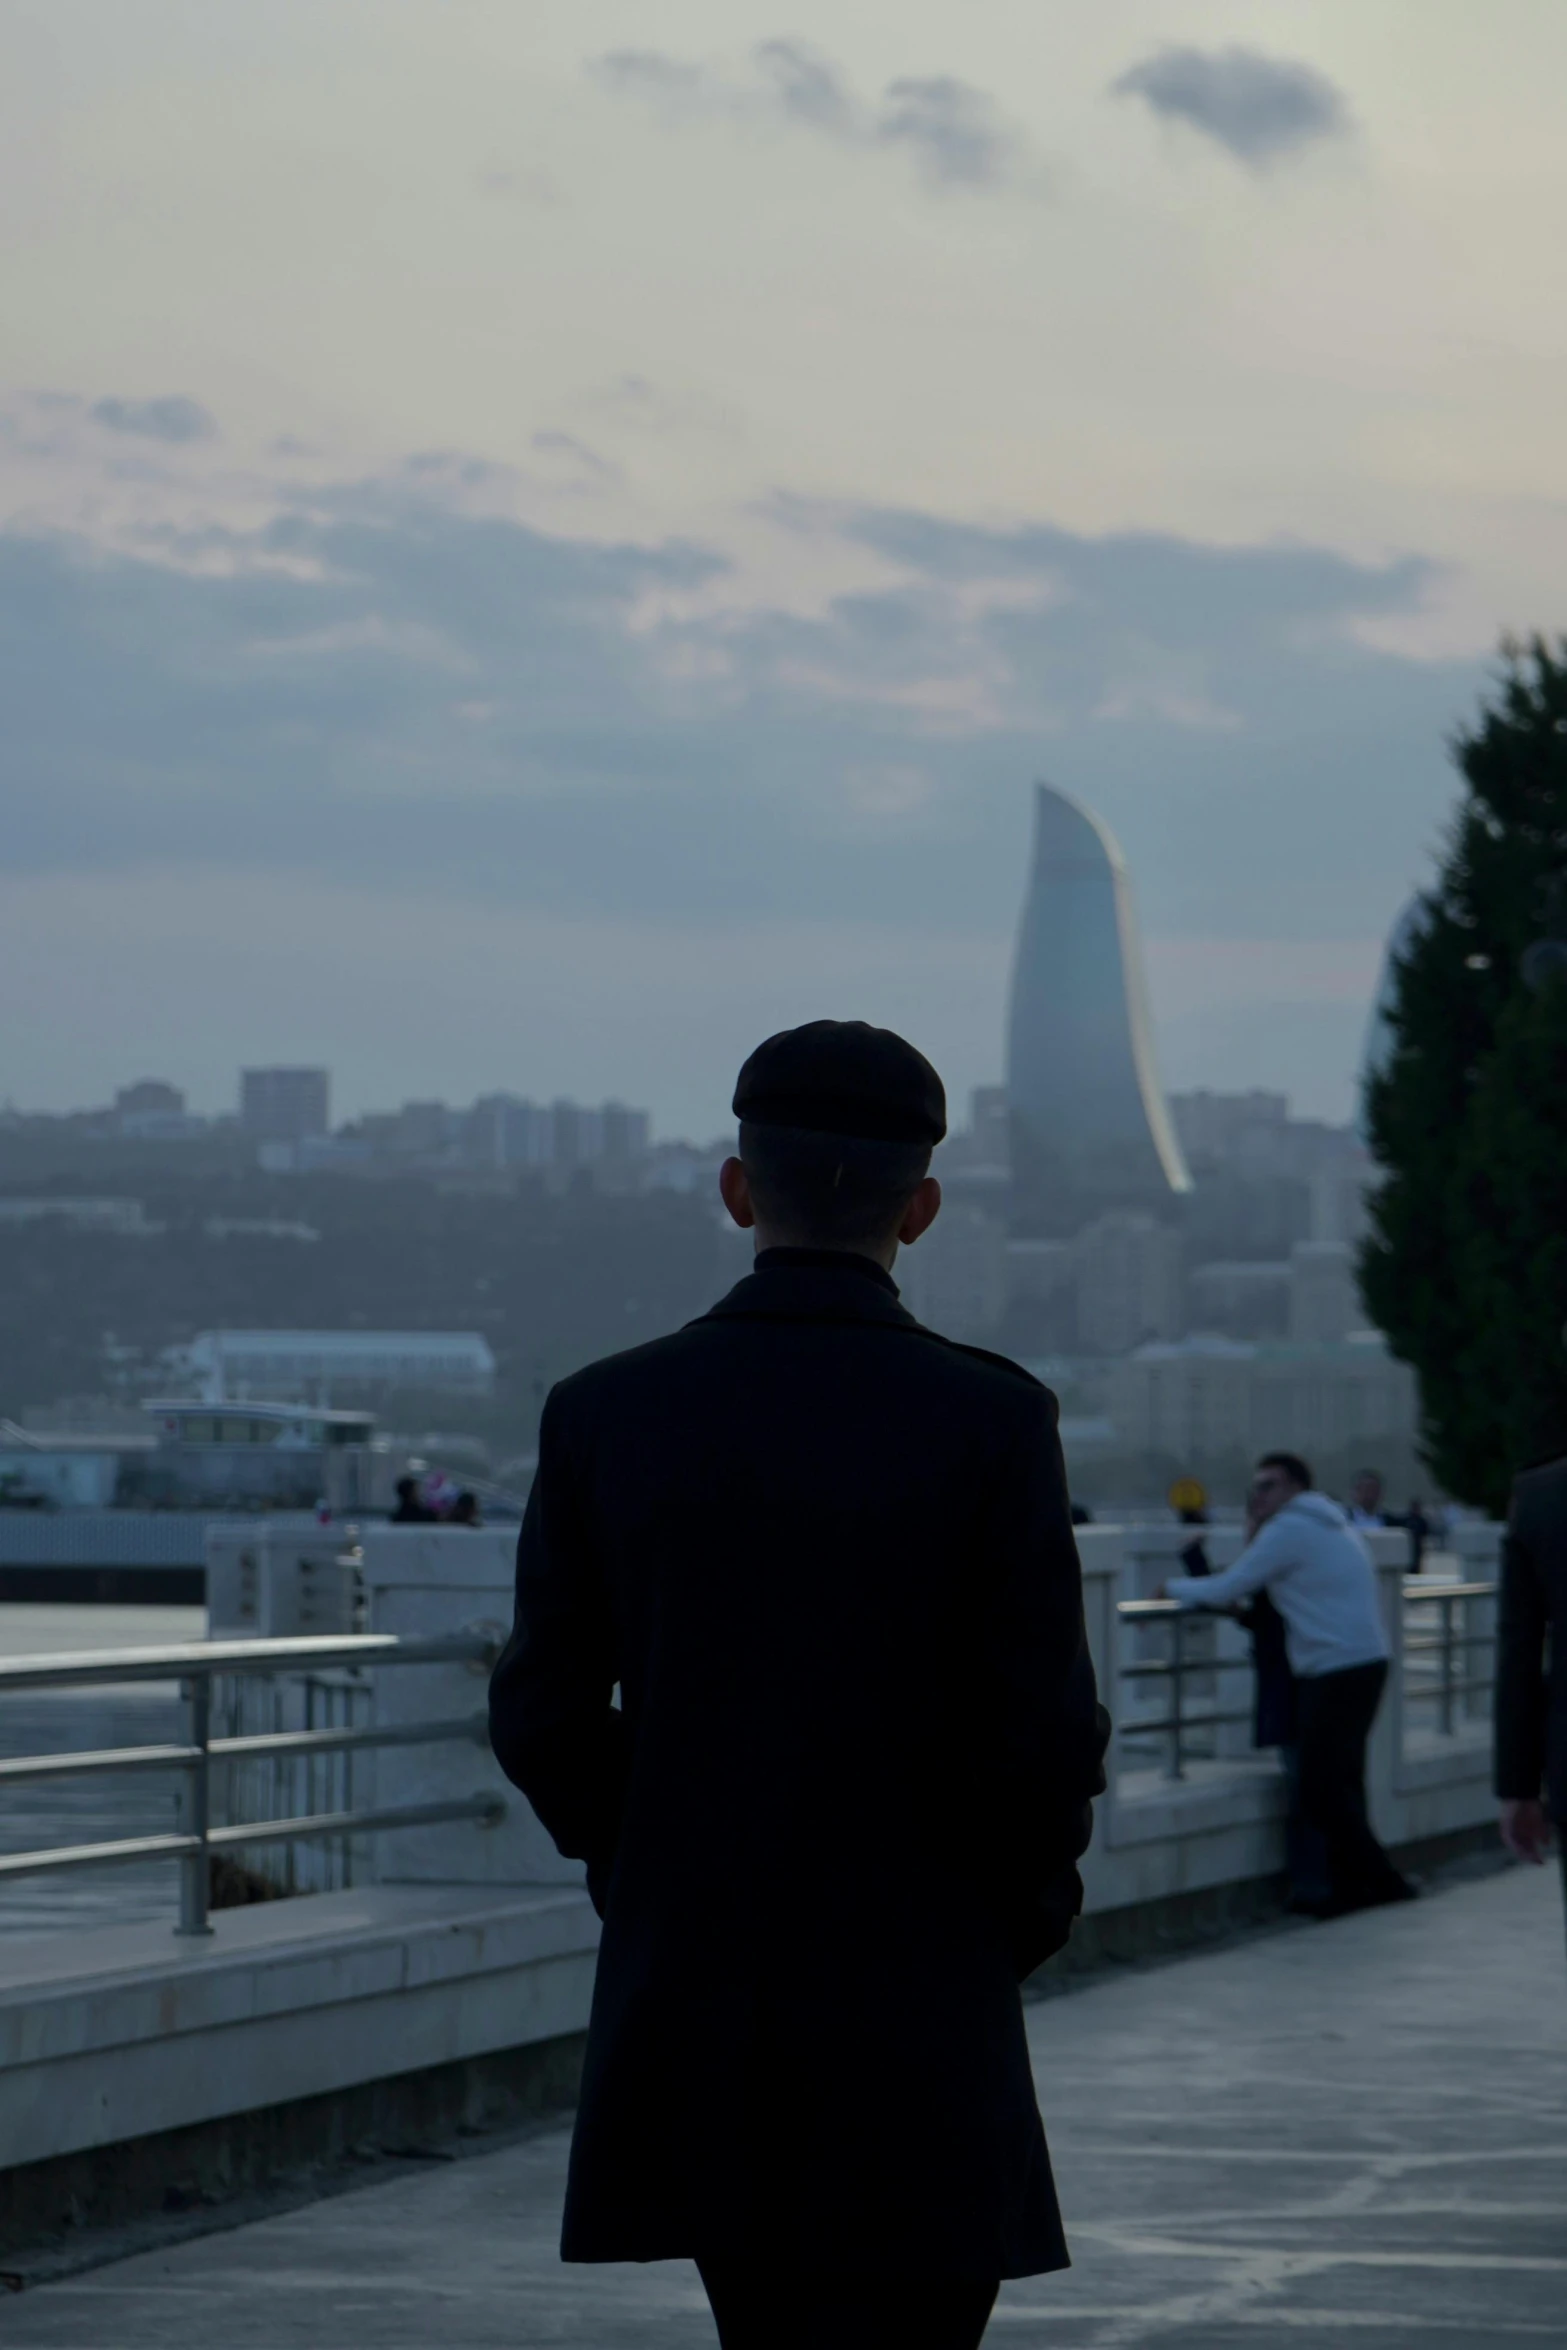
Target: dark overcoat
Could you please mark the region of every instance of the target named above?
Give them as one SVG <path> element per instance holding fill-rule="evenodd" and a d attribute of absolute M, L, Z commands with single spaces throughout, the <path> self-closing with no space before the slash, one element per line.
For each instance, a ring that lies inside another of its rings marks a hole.
<path fill-rule="evenodd" d="M 1567 1458 L 1528 1471 L 1517 1477 L 1503 1551 L 1498 1615 L 1495 1696 L 1496 1793 L 1504 1799 L 1538 1799 L 1544 1792 L 1558 1826 L 1567 1832 Z"/>
<path fill-rule="evenodd" d="M 943 1341 L 909 1316 L 882 1270 L 864 1258 L 777 1249 L 706 1316 L 673 1336 L 594 1365 L 553 1389 L 543 1416 L 538 1470 L 519 1544 L 516 1625 L 491 1684 L 493 1749 L 565 1853 L 583 1858 L 604 1924 L 562 2236 L 568 2261 L 679 2257 L 1004 2278 L 1064 2266 L 1066 2252 L 1029 2063 L 1018 1984 L 1069 1933 L 1109 1726 L 1096 1700 L 1052 1394 L 1012 1363 Z"/>

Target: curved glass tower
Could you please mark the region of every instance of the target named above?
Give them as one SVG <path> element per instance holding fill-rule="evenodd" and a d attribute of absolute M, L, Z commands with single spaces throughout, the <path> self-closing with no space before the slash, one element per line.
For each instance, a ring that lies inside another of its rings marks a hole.
<path fill-rule="evenodd" d="M 1048 785 L 1037 786 L 1031 875 L 1014 960 L 1008 1022 L 1007 1080 L 1012 1132 L 1014 1228 L 1021 1234 L 1068 1235 L 1108 1207 L 1165 1208 L 1192 1186 L 1155 1071 L 1140 951 L 1124 859 L 1108 829 L 1093 815 Z"/>

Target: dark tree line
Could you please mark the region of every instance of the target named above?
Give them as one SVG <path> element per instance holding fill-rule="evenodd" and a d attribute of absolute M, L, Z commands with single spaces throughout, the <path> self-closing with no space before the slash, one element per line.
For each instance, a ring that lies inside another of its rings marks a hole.
<path fill-rule="evenodd" d="M 1567 754 L 1567 644 L 1510 648 L 1504 674 L 1475 726 L 1452 746 L 1466 792 L 1454 818 L 1440 870 L 1397 967 L 1391 1049 L 1367 1090 L 1371 1150 L 1384 1171 L 1360 1268 L 1364 1299 L 1397 1353 L 1418 1370 L 1424 1451 L 1441 1484 L 1462 1501 L 1501 1512 L 1518 1468 L 1567 1449 Z"/>

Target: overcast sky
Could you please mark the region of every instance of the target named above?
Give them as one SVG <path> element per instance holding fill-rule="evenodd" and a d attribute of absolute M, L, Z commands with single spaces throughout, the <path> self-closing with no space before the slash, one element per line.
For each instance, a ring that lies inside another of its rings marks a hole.
<path fill-rule="evenodd" d="M 1484 689 L 1499 633 L 1567 623 L 1566 11 L 1557 0 L 1233 0 L 861 2 L 717 0 L 7 0 L 0 46 L 0 1100 L 62 1108 L 151 1073 L 225 1108 L 241 1061 L 326 1061 L 340 1110 L 497 1088 L 648 1103 L 663 1133 L 717 1128 L 739 1058 L 763 1032 L 823 1012 L 889 1021 L 933 1053 L 954 1091 L 995 1078 L 1034 776 L 1086 799 L 1118 832 L 1135 878 L 1166 1084 L 1287 1087 L 1305 1112 L 1343 1117 L 1383 933 L 1427 870 L 1456 790 L 1444 743 Z"/>

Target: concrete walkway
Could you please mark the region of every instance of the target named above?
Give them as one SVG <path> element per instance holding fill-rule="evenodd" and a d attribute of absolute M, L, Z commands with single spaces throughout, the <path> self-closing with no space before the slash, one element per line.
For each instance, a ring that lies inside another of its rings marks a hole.
<path fill-rule="evenodd" d="M 1077 2266 L 1069 2275 L 1006 2287 L 987 2341 L 1064 2349 L 1248 2350 L 1283 2339 L 1306 2350 L 1362 2341 L 1453 2350 L 1567 2340 L 1567 1974 L 1556 1869 L 1458 1884 L 1406 1910 L 1270 1934 L 1244 1946 L 1099 1984 L 1029 2011 L 1038 2078 Z M 552 2350 L 710 2350 L 715 2337 L 692 2270 L 563 2270 L 554 2255 L 567 2135 L 557 2131 L 37 2289 L 0 2308 L 5 2350 L 317 2350 Z"/>

